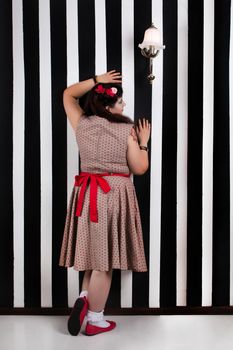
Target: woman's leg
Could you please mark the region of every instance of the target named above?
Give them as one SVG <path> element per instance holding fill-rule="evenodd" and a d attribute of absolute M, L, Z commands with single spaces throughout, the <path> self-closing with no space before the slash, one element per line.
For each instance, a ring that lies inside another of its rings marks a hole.
<path fill-rule="evenodd" d="M 88 290 L 91 276 L 92 274 L 92 270 L 86 270 L 84 275 L 82 285 L 82 289 L 81 289 L 82 291 L 87 290 Z"/>
<path fill-rule="evenodd" d="M 93 270 L 86 270 L 84 274 L 82 285 L 82 290 L 79 296 L 75 302 L 73 309 L 68 320 L 68 329 L 71 335 L 77 335 L 79 332 L 81 328 L 84 318 L 87 313 L 88 309 L 88 303 L 84 302 L 84 300 L 79 299 L 85 297 L 87 298 L 88 292 L 88 288 L 92 271 Z"/>
<path fill-rule="evenodd" d="M 105 306 L 108 296 L 110 289 L 112 277 L 112 270 L 108 271 L 101 271 L 93 270 L 91 276 L 88 291 L 89 310 L 96 312 L 99 312 L 103 310 Z"/>

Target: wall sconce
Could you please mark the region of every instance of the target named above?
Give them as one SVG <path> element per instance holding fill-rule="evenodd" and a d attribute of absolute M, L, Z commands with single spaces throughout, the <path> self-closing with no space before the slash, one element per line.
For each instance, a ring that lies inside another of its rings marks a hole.
<path fill-rule="evenodd" d="M 155 27 L 153 23 L 152 23 L 151 27 L 150 27 L 146 30 L 144 34 L 144 38 L 142 43 L 138 45 L 141 49 L 141 54 L 150 60 L 149 69 L 149 74 L 146 79 L 148 79 L 150 84 L 151 84 L 155 77 L 153 74 L 153 58 L 157 56 L 159 52 L 160 49 L 164 49 L 165 47 L 161 42 L 160 34 L 159 30 Z"/>

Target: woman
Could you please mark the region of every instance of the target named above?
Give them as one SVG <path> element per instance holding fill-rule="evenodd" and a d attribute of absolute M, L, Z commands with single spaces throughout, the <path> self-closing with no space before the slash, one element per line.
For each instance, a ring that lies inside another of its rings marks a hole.
<path fill-rule="evenodd" d="M 141 272 L 147 271 L 139 209 L 134 185 L 130 178 L 130 174 L 141 175 L 147 171 L 149 165 L 147 143 L 150 136 L 150 123 L 143 118 L 136 126 L 130 118 L 123 115 L 125 103 L 122 98 L 121 77 L 120 73 L 113 70 L 70 86 L 63 93 L 64 108 L 74 131 L 79 148 L 81 161 L 81 173 L 75 176 L 75 181 L 67 213 L 59 264 L 60 266 L 69 267 L 73 266 L 76 270 L 85 271 L 80 295 L 76 301 L 68 321 L 68 329 L 71 335 L 78 335 L 85 316 L 87 316 L 85 334 L 92 335 L 112 330 L 117 324 L 112 321 L 104 321 L 103 312 L 110 289 L 113 269 L 130 270 Z M 85 105 L 81 107 L 78 100 L 87 93 Z"/>

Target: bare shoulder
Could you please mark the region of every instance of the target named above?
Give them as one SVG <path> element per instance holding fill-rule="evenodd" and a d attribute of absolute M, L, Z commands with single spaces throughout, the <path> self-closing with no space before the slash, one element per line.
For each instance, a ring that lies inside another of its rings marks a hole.
<path fill-rule="evenodd" d="M 71 123 L 71 125 L 75 132 L 76 134 L 77 128 L 78 130 L 81 123 L 81 121 L 86 117 L 84 115 L 80 115 L 77 119 L 75 123 L 75 124 L 72 125 Z"/>
<path fill-rule="evenodd" d="M 136 175 L 142 175 L 146 170 L 146 166 L 144 154 L 141 152 L 138 141 L 137 140 L 131 133 L 128 137 L 128 141 L 127 148 L 126 157 L 128 165 L 129 168 L 132 173 Z"/>
<path fill-rule="evenodd" d="M 127 145 L 127 151 L 130 153 L 137 151 L 139 149 L 138 138 L 136 132 L 133 125 L 132 127 L 131 125 L 129 136 L 128 134 Z"/>
<path fill-rule="evenodd" d="M 128 135 L 127 144 L 127 146 L 130 146 L 135 142 L 132 135 Z"/>
<path fill-rule="evenodd" d="M 76 130 L 77 127 L 81 119 L 81 117 L 84 113 L 77 100 L 66 92 L 66 89 L 63 94 L 63 103 L 66 114 L 68 118 L 73 129 Z"/>
<path fill-rule="evenodd" d="M 131 126 L 130 133 L 128 136 L 127 144 L 129 145 L 135 142 L 135 141 L 138 142 L 138 138 L 135 130 L 133 126 Z"/>

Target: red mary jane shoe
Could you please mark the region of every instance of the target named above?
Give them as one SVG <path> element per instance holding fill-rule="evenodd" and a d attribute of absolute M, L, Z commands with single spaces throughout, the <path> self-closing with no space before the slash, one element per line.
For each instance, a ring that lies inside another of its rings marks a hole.
<path fill-rule="evenodd" d="M 80 330 L 84 319 L 87 313 L 88 309 L 88 301 L 86 297 L 86 296 L 82 297 L 79 297 L 76 301 L 73 308 L 69 318 L 68 321 L 68 330 L 71 335 L 78 335 L 78 334 Z"/>
<path fill-rule="evenodd" d="M 110 331 L 116 327 L 116 322 L 107 320 L 105 321 L 111 324 L 107 327 L 106 328 L 93 325 L 88 322 L 87 322 L 85 330 L 85 334 L 91 336 L 91 335 L 95 335 L 103 332 L 107 332 Z"/>

